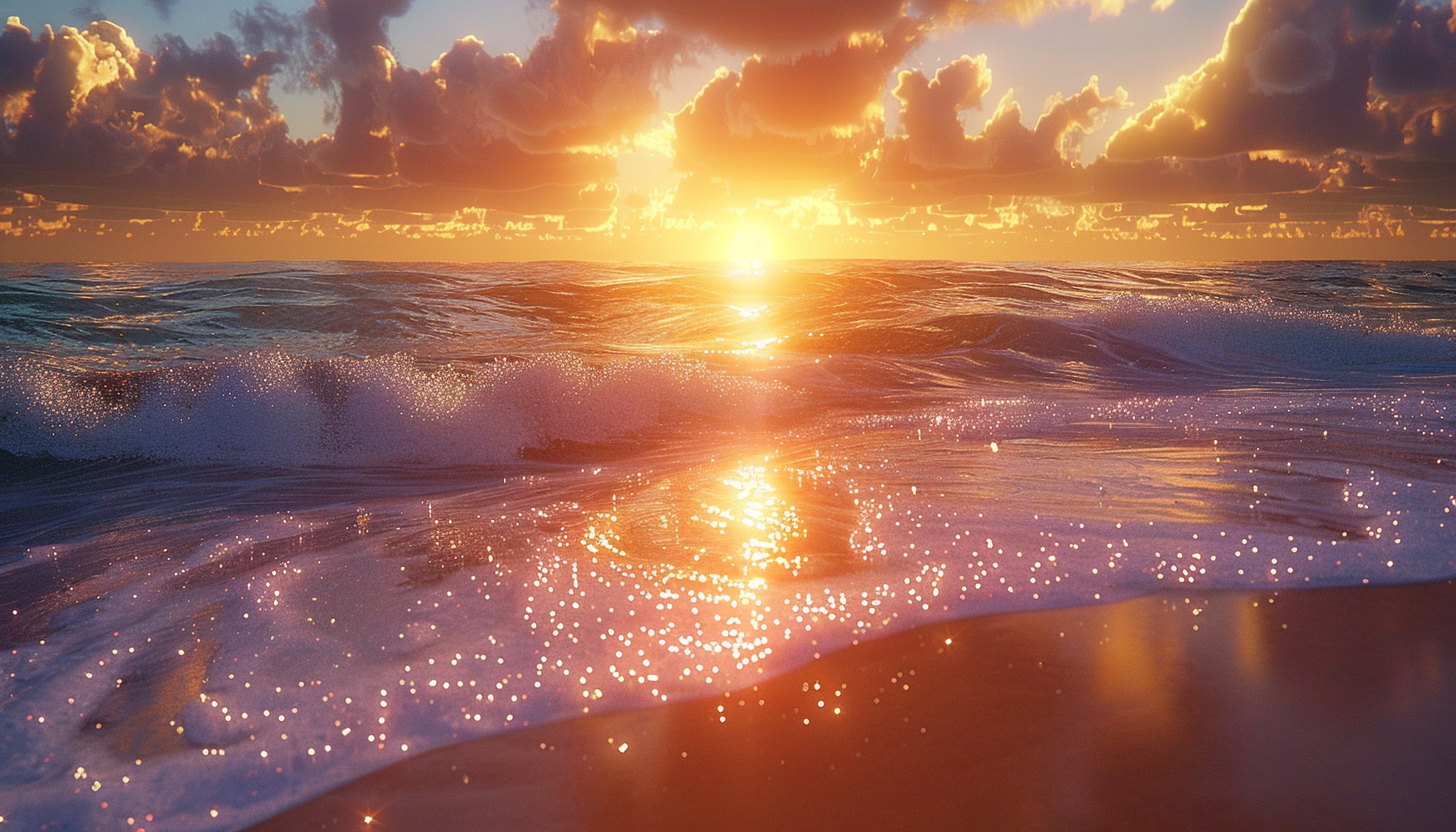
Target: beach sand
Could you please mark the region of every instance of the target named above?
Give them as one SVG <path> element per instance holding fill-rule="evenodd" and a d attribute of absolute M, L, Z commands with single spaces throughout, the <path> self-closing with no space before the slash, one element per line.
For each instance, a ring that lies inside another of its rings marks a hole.
<path fill-rule="evenodd" d="M 1201 830 L 1439 830 L 1456 825 L 1456 584 L 1438 584 L 1267 592 L 1175 593 L 1106 605 L 1012 614 L 937 624 L 840 651 L 748 690 L 654 709 L 574 719 L 438 749 L 359 779 L 259 825 L 256 830 L 772 829 Z"/>

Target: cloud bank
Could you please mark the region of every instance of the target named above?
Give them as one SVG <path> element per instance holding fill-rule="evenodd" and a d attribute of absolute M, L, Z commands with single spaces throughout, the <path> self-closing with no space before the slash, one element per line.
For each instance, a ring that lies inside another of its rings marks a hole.
<path fill-rule="evenodd" d="M 789 227 L 898 228 L 920 234 L 1020 228 L 1076 215 L 1068 234 L 1131 234 L 1108 219 L 1138 203 L 1150 218 L 1133 229 L 1150 234 L 1177 214 L 1189 223 L 1212 222 L 1189 206 L 1216 204 L 1278 205 L 1279 223 L 1320 222 L 1394 205 L 1410 217 L 1379 226 L 1441 234 L 1456 197 L 1456 5 L 1445 0 L 1250 0 L 1229 27 L 1220 51 L 1168 85 L 1162 98 L 1135 107 L 1115 78 L 1093 77 L 1028 115 L 984 55 L 966 55 L 930 70 L 901 68 L 927 40 L 944 32 L 1069 12 L 1095 17 L 1123 14 L 1130 2 L 1114 0 L 555 0 L 547 32 L 523 55 L 489 53 L 478 38 L 461 34 L 427 67 L 402 66 L 391 50 L 389 22 L 411 12 L 411 0 L 316 0 L 302 12 L 288 15 L 265 3 L 234 14 L 235 31 L 192 46 L 170 35 L 143 49 L 115 22 L 34 32 L 12 18 L 0 35 L 0 186 L 13 196 L 0 211 L 0 233 L 34 233 L 36 205 L 65 205 L 146 222 L 170 212 L 215 212 L 259 221 L 305 223 L 324 215 L 353 218 L 351 227 L 449 228 L 464 234 L 471 212 L 494 212 L 503 228 L 582 234 L 730 226 L 752 221 Z M 278 86 L 327 96 L 333 128 L 316 139 L 294 137 L 269 92 Z M 677 183 L 663 191 L 638 192 L 620 179 L 618 155 L 645 146 L 668 154 Z M 663 112 L 660 97 L 676 67 L 736 53 L 747 55 L 722 68 L 675 113 Z M 1119 121 L 1105 147 L 1084 147 L 1088 135 Z"/>

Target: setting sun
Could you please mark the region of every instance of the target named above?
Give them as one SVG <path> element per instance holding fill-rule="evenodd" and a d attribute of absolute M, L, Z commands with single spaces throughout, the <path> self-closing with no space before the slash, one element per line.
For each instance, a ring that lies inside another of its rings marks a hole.
<path fill-rule="evenodd" d="M 774 258 L 773 243 L 768 233 L 762 229 L 750 227 L 736 230 L 728 242 L 727 259 L 733 263 L 758 269 Z"/>

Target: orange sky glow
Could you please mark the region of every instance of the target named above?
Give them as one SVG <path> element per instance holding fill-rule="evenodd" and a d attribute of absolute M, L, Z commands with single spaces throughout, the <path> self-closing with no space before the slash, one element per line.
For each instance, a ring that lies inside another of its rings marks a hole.
<path fill-rule="evenodd" d="M 7 260 L 512 259 L 694 260 L 790 258 L 874 258 L 998 260 L 1450 259 L 1456 247 L 1456 0 L 1249 0 L 1227 24 L 1220 48 L 1155 81 L 1162 96 L 1136 101 L 1116 78 L 1093 75 L 1041 103 L 1021 100 L 984 53 L 922 65 L 927 49 L 1014 24 L 1033 34 L 1047 21 L 1076 18 L 1094 38 L 1103 19 L 1154 20 L 1196 0 L 562 0 L 542 10 L 545 32 L 518 54 L 493 52 L 463 28 L 427 67 L 398 60 L 389 25 L 428 4 L 423 0 L 309 0 L 292 9 L 239 6 L 229 32 L 190 44 L 175 34 L 141 44 L 121 19 L 68 26 L 9 19 L 0 40 L 0 257 Z M 278 102 L 284 95 L 313 95 L 327 103 L 326 131 L 307 139 Z M 686 66 L 700 69 L 680 103 L 664 95 Z"/>

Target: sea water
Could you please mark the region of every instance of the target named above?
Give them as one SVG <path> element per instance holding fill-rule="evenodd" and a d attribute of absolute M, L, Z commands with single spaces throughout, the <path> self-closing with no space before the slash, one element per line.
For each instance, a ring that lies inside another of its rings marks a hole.
<path fill-rule="evenodd" d="M 824 262 L 737 268 L 708 265 L 275 263 L 271 264 L 0 266 L 0 818 L 19 829 L 239 829 L 358 776 L 434 747 L 584 714 L 645 707 L 747 686 L 835 649 L 936 620 L 1173 593 L 1428 581 L 1456 576 L 1456 393 L 1456 267 L 1449 264 L 1281 263 L 1191 267 Z"/>

